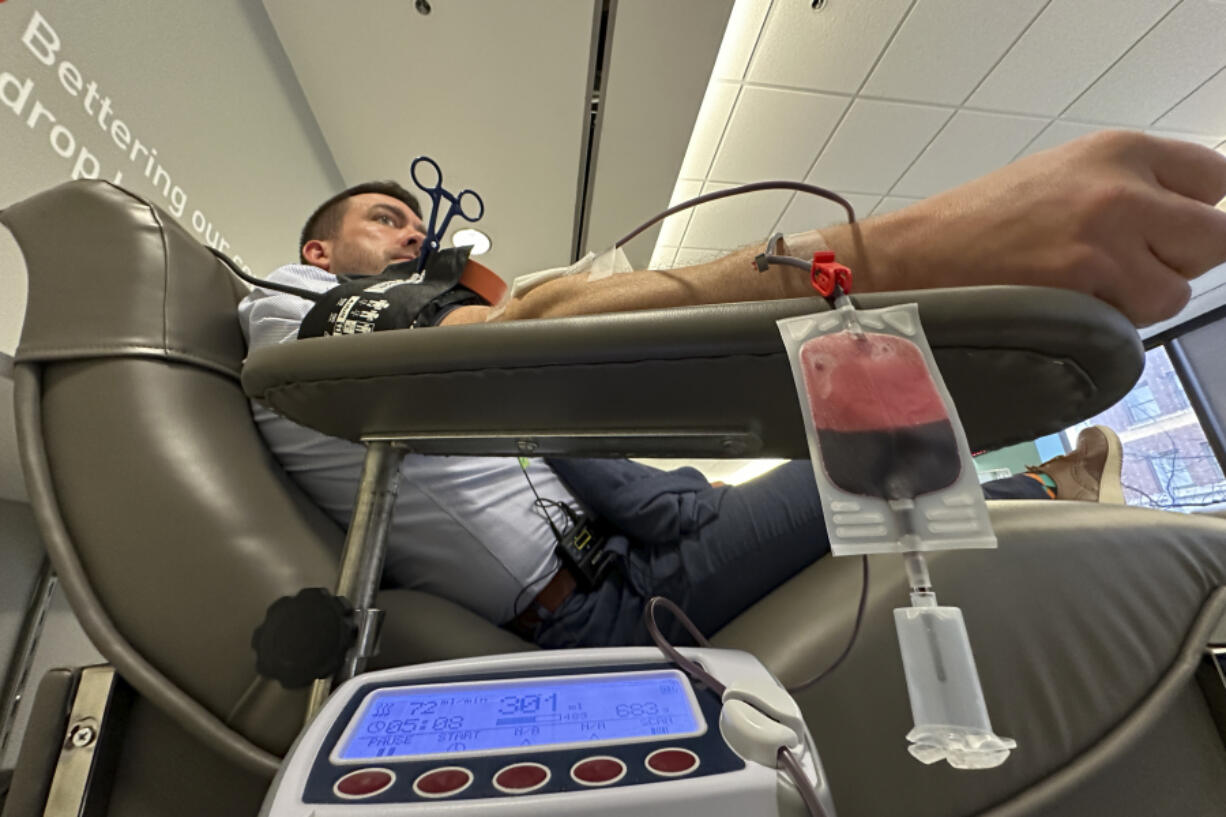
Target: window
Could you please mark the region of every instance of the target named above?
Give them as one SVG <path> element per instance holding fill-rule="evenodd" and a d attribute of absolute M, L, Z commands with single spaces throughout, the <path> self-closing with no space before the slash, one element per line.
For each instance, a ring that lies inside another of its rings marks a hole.
<path fill-rule="evenodd" d="M 1143 380 L 1123 399 L 1132 425 L 1139 425 L 1157 419 L 1160 414 L 1157 402 L 1149 385 Z"/>
<path fill-rule="evenodd" d="M 1098 424 L 1112 427 L 1121 438 L 1124 453 L 1122 477 L 1125 499 L 1129 505 L 1185 511 L 1226 509 L 1226 479 L 1195 414 L 1190 408 L 1182 384 L 1175 373 L 1165 348 L 1157 347 L 1147 352 L 1145 369 L 1141 379 L 1131 392 L 1115 406 L 1064 432 L 1068 450 L 1073 449 L 1079 431 L 1086 426 Z"/>
<path fill-rule="evenodd" d="M 1178 449 L 1172 448 L 1165 451 L 1147 457 L 1152 468 L 1160 490 L 1165 494 L 1172 495 L 1178 489 L 1185 488 L 1195 484 L 1185 458 Z"/>
<path fill-rule="evenodd" d="M 1201 444 L 1201 456 L 1202 460 L 1205 464 L 1210 476 L 1217 482 L 1226 482 L 1222 469 L 1218 460 L 1209 443 L 1206 441 Z"/>
<path fill-rule="evenodd" d="M 994 480 L 1006 478 L 1012 475 L 1010 468 L 1001 467 L 999 468 L 993 468 L 983 469 L 978 471 L 978 479 L 981 484 Z"/>
<path fill-rule="evenodd" d="M 1178 378 L 1177 373 L 1172 369 L 1168 369 L 1163 371 L 1161 376 L 1163 381 L 1166 392 L 1169 394 L 1172 401 L 1172 410 L 1175 411 L 1181 410 L 1189 407 L 1189 402 L 1184 389 Z"/>

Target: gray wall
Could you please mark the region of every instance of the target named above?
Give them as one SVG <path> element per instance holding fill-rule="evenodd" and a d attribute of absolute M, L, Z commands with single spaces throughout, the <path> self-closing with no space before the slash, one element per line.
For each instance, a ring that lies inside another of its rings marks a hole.
<path fill-rule="evenodd" d="M 168 209 L 195 235 L 238 256 L 259 275 L 291 259 L 304 209 L 341 186 L 341 179 L 261 4 L 247 0 L 211 0 L 205 3 L 146 0 L 9 0 L 0 4 L 0 73 L 5 99 L 0 108 L 0 207 L 79 174 L 113 179 Z M 0 351 L 13 350 L 25 298 L 0 298 Z M 24 289 L 15 277 L 11 243 L 0 244 L 0 275 L 6 294 Z"/>
<path fill-rule="evenodd" d="M 78 175 L 115 179 L 169 211 L 194 235 L 237 256 L 259 276 L 292 259 L 304 211 L 344 185 L 262 5 L 251 0 L 170 3 L 153 0 L 7 0 L 0 7 L 0 208 Z M 0 353 L 14 351 L 25 311 L 25 267 L 10 234 L 0 228 Z M 10 387 L 0 398 L 0 498 L 26 498 L 17 467 L 11 430 Z"/>

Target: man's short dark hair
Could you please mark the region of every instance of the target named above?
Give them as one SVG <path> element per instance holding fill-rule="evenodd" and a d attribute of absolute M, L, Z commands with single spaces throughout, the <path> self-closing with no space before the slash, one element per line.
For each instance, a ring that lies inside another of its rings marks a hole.
<path fill-rule="evenodd" d="M 421 207 L 415 195 L 394 181 L 387 180 L 362 183 L 343 190 L 322 203 L 311 215 L 305 223 L 299 242 L 299 258 L 302 263 L 308 263 L 302 253 L 302 249 L 309 240 L 332 240 L 339 234 L 348 199 L 354 196 L 369 193 L 379 193 L 399 200 L 404 203 L 420 218 L 422 217 Z"/>

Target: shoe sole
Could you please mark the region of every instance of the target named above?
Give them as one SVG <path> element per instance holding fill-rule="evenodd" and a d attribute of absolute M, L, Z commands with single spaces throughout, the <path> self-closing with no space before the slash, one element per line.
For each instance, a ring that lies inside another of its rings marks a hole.
<path fill-rule="evenodd" d="M 1102 503 L 1119 504 L 1125 504 L 1121 480 L 1122 462 L 1122 445 L 1120 440 L 1113 430 L 1100 426 L 1096 426 L 1105 436 L 1108 446 L 1108 452 L 1100 481 L 1098 501 Z"/>

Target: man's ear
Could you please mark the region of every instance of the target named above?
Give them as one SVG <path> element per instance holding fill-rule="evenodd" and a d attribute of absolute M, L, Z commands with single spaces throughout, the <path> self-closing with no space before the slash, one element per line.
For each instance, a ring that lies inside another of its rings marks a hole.
<path fill-rule="evenodd" d="M 301 254 L 309 264 L 330 272 L 331 248 L 331 242 L 316 239 L 312 239 L 302 246 Z"/>

